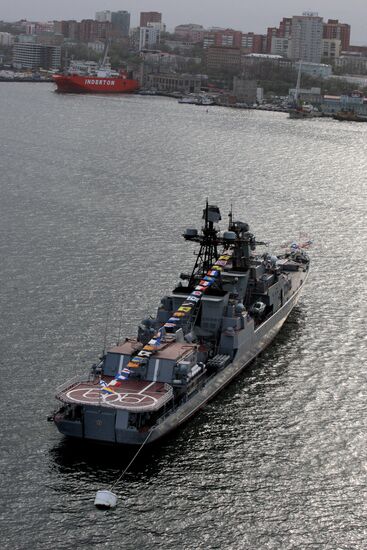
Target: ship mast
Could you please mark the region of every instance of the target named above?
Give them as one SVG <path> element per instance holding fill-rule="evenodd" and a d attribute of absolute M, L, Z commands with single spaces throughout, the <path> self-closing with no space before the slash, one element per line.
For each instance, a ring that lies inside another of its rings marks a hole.
<path fill-rule="evenodd" d="M 105 44 L 102 61 L 100 62 L 99 67 L 101 69 L 105 67 L 106 65 L 109 48 L 110 42 L 110 40 L 107 40 Z"/>
<path fill-rule="evenodd" d="M 302 60 L 300 60 L 299 63 L 299 67 L 297 79 L 296 88 L 294 98 L 294 102 L 297 104 L 300 91 L 301 78 Z"/>
<path fill-rule="evenodd" d="M 185 239 L 200 243 L 200 249 L 197 255 L 195 264 L 189 280 L 189 287 L 195 286 L 197 279 L 201 278 L 210 268 L 215 262 L 218 257 L 218 246 L 221 242 L 218 238 L 219 229 L 215 228 L 214 224 L 218 223 L 221 219 L 220 211 L 217 206 L 211 205 L 210 206 L 206 200 L 206 206 L 203 212 L 204 225 L 202 229 L 202 233 L 199 235 L 197 230 L 190 229 L 185 232 L 184 237 Z"/>

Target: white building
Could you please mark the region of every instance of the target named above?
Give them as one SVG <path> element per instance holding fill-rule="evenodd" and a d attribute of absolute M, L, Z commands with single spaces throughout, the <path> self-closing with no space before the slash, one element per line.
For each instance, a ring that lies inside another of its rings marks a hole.
<path fill-rule="evenodd" d="M 88 42 L 87 47 L 88 45 L 88 48 L 96 52 L 97 53 L 102 54 L 104 53 L 105 45 L 103 42 L 95 41 L 97 42 Z"/>
<path fill-rule="evenodd" d="M 3 46 L 12 46 L 14 42 L 14 37 L 12 34 L 5 32 L 0 32 L 0 45 Z"/>
<path fill-rule="evenodd" d="M 271 52 L 269 52 L 273 55 L 280 55 L 286 57 L 288 57 L 288 53 L 291 39 L 287 37 L 287 38 L 276 37 L 274 36 L 271 41 Z"/>
<path fill-rule="evenodd" d="M 341 69 L 347 73 L 356 74 L 360 73 L 364 73 L 367 69 L 367 58 L 359 55 L 352 55 L 343 55 L 338 58 L 336 58 L 334 62 L 334 66 Z"/>
<path fill-rule="evenodd" d="M 339 39 L 323 39 L 322 44 L 322 55 L 323 57 L 332 59 L 339 58 L 341 54 L 341 40 Z"/>
<path fill-rule="evenodd" d="M 140 27 L 139 32 L 139 50 L 148 49 L 155 46 L 160 42 L 160 29 L 154 27 L 148 26 L 150 27 Z"/>
<path fill-rule="evenodd" d="M 13 49 L 13 66 L 20 69 L 24 68 L 35 69 L 58 69 L 61 65 L 61 49 L 59 46 L 55 46 L 38 44 L 16 43 Z"/>
<path fill-rule="evenodd" d="M 301 61 L 301 73 L 309 75 L 313 77 L 329 78 L 332 74 L 332 66 L 327 64 L 307 62 Z M 300 62 L 296 62 L 294 65 L 297 72 L 299 69 Z"/>
<path fill-rule="evenodd" d="M 322 54 L 323 24 L 323 19 L 315 13 L 310 12 L 306 12 L 301 16 L 293 16 L 292 21 L 292 37 L 289 49 L 289 59 L 306 61 L 316 63 L 320 63 Z"/>

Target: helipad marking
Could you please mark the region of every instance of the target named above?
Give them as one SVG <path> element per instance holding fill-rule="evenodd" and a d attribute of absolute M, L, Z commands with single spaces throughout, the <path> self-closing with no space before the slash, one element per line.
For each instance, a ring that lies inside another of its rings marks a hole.
<path fill-rule="evenodd" d="M 102 394 L 100 388 L 89 388 L 85 387 L 73 388 L 66 393 L 67 398 L 72 401 L 98 405 L 101 401 L 106 402 L 112 405 L 113 404 L 124 406 L 141 406 L 142 408 L 154 406 L 159 401 L 156 397 L 142 393 L 145 391 L 155 383 L 153 381 L 140 391 L 138 392 L 115 392 L 111 394 Z"/>

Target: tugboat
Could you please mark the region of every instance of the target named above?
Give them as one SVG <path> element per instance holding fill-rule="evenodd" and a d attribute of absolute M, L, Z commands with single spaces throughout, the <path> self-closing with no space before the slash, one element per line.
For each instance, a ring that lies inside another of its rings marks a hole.
<path fill-rule="evenodd" d="M 365 122 L 367 122 L 367 116 L 357 112 L 353 109 L 342 109 L 333 115 L 333 119 L 340 121 Z"/>
<path fill-rule="evenodd" d="M 235 220 L 230 212 L 228 230 L 220 232 L 218 224 L 222 216 L 218 207 L 207 203 L 203 213 L 204 224 L 201 230 L 187 229 L 183 236 L 186 241 L 197 243 L 199 248 L 192 274 L 181 274 L 181 283 L 162 299 L 155 318 L 144 320 L 138 329 L 137 337 L 127 338 L 107 351 L 86 375 L 68 381 L 58 388 L 56 396 L 62 407 L 50 417 L 61 433 L 71 437 L 113 444 L 143 445 L 149 438 L 149 444 L 166 435 L 185 422 L 237 376 L 276 336 L 299 298 L 308 276 L 310 261 L 304 249 L 310 244 L 298 245 L 294 243 L 280 255 L 256 254 L 256 247 L 268 244 L 256 241 L 247 223 Z"/>

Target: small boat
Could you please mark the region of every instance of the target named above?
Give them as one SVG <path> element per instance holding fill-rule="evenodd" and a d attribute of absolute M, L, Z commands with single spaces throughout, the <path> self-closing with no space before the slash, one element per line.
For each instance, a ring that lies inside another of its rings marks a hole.
<path fill-rule="evenodd" d="M 198 105 L 199 103 L 199 97 L 195 95 L 187 95 L 178 99 L 178 103 L 183 104 L 193 104 Z"/>
<path fill-rule="evenodd" d="M 310 118 L 321 117 L 324 115 L 318 109 L 311 104 L 303 101 L 299 97 L 300 91 L 301 75 L 301 71 L 302 63 L 300 60 L 297 81 L 296 85 L 295 94 L 293 98 L 293 102 L 289 109 L 288 108 L 289 117 L 293 119 L 301 119 Z"/>
<path fill-rule="evenodd" d="M 318 109 L 309 103 L 305 103 L 299 102 L 299 104 L 292 107 L 288 110 L 289 116 L 290 118 L 295 119 L 313 118 L 317 117 L 321 117 L 324 115 Z"/>
<path fill-rule="evenodd" d="M 334 114 L 333 117 L 335 120 L 342 121 L 365 122 L 367 122 L 367 115 L 363 115 L 356 112 L 352 109 L 344 109 Z"/>

